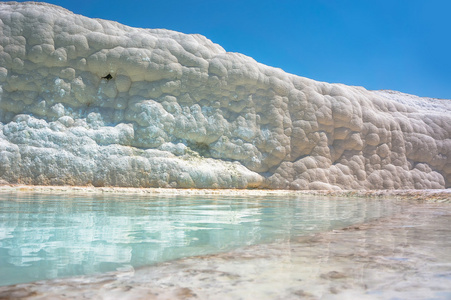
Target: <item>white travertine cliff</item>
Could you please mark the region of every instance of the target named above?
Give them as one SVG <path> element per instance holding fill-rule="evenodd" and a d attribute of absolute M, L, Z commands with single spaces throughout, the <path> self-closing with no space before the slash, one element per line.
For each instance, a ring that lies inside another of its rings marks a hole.
<path fill-rule="evenodd" d="M 344 189 L 442 188 L 451 187 L 451 101 L 421 98 L 391 91 L 368 91 L 363 88 L 319 82 L 285 73 L 281 70 L 263 65 L 244 55 L 229 52 L 200 35 L 188 35 L 172 31 L 132 28 L 113 22 L 76 15 L 60 7 L 45 4 L 8 2 L 0 4 L 0 183 L 20 183 L 24 184 L 204 188 Z"/>

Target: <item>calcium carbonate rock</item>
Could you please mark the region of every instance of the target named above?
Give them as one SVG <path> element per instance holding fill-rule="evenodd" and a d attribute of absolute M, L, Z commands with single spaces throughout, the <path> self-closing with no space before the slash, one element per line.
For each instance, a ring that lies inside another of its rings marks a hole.
<path fill-rule="evenodd" d="M 109 21 L 87 18 L 48 4 L 5 2 L 0 5 L 0 182 L 29 184 L 201 188 L 349 189 L 451 188 L 451 106 L 448 100 L 427 99 L 389 91 L 368 91 L 363 88 L 319 82 L 289 74 L 277 69 L 260 64 L 242 54 L 230 53 L 201 35 L 188 35 L 167 30 L 137 29 Z"/>

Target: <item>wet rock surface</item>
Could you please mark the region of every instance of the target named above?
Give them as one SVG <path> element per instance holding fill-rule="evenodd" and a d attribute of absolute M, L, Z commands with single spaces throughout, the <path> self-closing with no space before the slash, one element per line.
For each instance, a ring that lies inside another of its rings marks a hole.
<path fill-rule="evenodd" d="M 451 295 L 451 230 L 448 226 L 451 222 L 450 198 L 441 194 L 438 201 L 434 196 L 426 195 L 421 200 L 405 201 L 401 214 L 369 223 L 353 225 L 342 229 L 308 236 L 293 237 L 289 242 L 253 246 L 226 253 L 188 258 L 137 269 L 92 276 L 59 279 L 19 285 L 0 287 L 0 299 L 7 299 L 219 299 L 370 299 L 449 299 Z"/>

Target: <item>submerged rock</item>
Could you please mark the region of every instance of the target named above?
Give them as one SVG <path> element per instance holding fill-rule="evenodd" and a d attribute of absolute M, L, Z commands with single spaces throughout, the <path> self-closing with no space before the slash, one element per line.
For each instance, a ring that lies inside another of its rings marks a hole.
<path fill-rule="evenodd" d="M 229 52 L 200 35 L 189 35 L 167 30 L 133 28 L 114 22 L 80 16 L 59 7 L 47 4 L 5 2 L 0 5 L 0 182 L 48 185 L 72 185 L 205 188 L 345 189 L 422 189 L 451 187 L 451 105 L 449 101 L 418 97 L 390 91 L 368 91 L 363 88 L 319 82 L 286 73 L 281 70 L 263 65 L 244 55 Z"/>

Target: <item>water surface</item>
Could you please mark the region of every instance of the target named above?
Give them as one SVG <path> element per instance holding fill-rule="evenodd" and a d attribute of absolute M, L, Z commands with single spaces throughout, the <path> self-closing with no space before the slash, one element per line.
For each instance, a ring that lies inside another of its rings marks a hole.
<path fill-rule="evenodd" d="M 4 285 L 70 276 L 93 274 L 117 270 L 129 269 L 184 257 L 218 253 L 249 245 L 288 241 L 293 238 L 364 222 L 396 213 L 403 208 L 393 200 L 289 195 L 285 196 L 185 196 L 93 195 L 72 195 L 28 193 L 5 193 L 0 195 L 0 285 Z"/>

